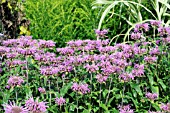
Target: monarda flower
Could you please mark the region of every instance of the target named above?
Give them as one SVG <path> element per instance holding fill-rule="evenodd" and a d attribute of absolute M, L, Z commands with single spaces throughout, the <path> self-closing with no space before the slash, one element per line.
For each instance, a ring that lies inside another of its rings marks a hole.
<path fill-rule="evenodd" d="M 148 31 L 149 29 L 149 24 L 148 23 L 145 23 L 141 24 L 137 24 L 134 29 L 135 32 L 139 32 L 141 30 Z"/>
<path fill-rule="evenodd" d="M 160 107 L 162 111 L 167 112 L 169 113 L 170 111 L 170 103 L 164 104 L 163 102 Z"/>
<path fill-rule="evenodd" d="M 12 53 L 7 53 L 6 56 L 7 58 L 12 59 L 17 57 L 18 55 L 18 53 L 14 52 Z"/>
<path fill-rule="evenodd" d="M 85 94 L 91 91 L 90 90 L 88 87 L 88 84 L 83 84 L 73 83 L 72 87 L 71 87 L 73 91 L 75 91 L 82 94 Z"/>
<path fill-rule="evenodd" d="M 95 32 L 96 33 L 98 38 L 101 37 L 99 38 L 106 37 L 106 35 L 108 32 L 108 30 L 106 29 L 100 30 L 96 29 Z"/>
<path fill-rule="evenodd" d="M 97 72 L 95 71 L 99 70 L 98 66 L 94 64 L 90 65 L 88 63 L 85 67 L 87 71 L 89 71 L 90 73 Z"/>
<path fill-rule="evenodd" d="M 24 81 L 21 77 L 17 76 L 11 76 L 8 80 L 8 82 L 7 82 L 9 86 L 20 86 L 23 82 L 24 84 Z"/>
<path fill-rule="evenodd" d="M 55 99 L 55 103 L 60 106 L 66 103 L 66 100 L 62 97 L 58 98 L 57 96 Z"/>
<path fill-rule="evenodd" d="M 154 93 L 147 92 L 146 94 L 146 98 L 147 98 L 153 101 L 154 100 L 158 98 L 158 94 Z"/>
<path fill-rule="evenodd" d="M 134 75 L 131 74 L 133 73 L 125 73 L 127 72 L 120 74 L 119 77 L 122 81 L 127 82 L 131 81 L 129 80 L 134 80 Z"/>
<path fill-rule="evenodd" d="M 137 32 L 137 33 L 132 32 L 134 33 L 131 33 L 131 39 L 138 40 L 141 38 L 141 33 Z"/>
<path fill-rule="evenodd" d="M 170 35 L 170 27 L 162 27 L 162 26 L 158 28 L 158 33 L 159 31 L 160 36 L 169 35 Z"/>
<path fill-rule="evenodd" d="M 73 55 L 74 53 L 74 49 L 73 49 L 69 47 L 64 47 L 66 48 L 59 48 L 55 49 L 58 50 L 56 51 L 63 55 Z"/>
<path fill-rule="evenodd" d="M 47 107 L 46 104 L 48 102 L 38 102 L 38 100 L 34 101 L 34 100 L 35 99 L 31 98 L 27 100 L 25 106 L 28 108 L 29 112 L 34 113 L 45 113 L 47 110 L 48 105 Z"/>
<path fill-rule="evenodd" d="M 53 67 L 49 66 L 47 67 L 42 67 L 40 68 L 40 72 L 43 76 L 44 75 L 48 76 L 57 74 L 59 71 L 57 67 Z"/>
<path fill-rule="evenodd" d="M 117 107 L 119 108 L 119 113 L 134 113 L 134 110 L 130 108 L 132 107 L 129 105 L 123 105 L 125 106 L 121 106 Z"/>
<path fill-rule="evenodd" d="M 39 92 L 45 94 L 43 93 L 47 93 L 46 92 L 45 88 L 39 87 L 38 90 Z"/>
<path fill-rule="evenodd" d="M 133 68 L 132 73 L 134 76 L 141 77 L 144 75 L 144 65 L 142 64 L 143 65 L 135 64 L 134 69 Z"/>
<path fill-rule="evenodd" d="M 153 63 L 157 61 L 157 57 L 147 56 L 145 56 L 144 59 L 145 62 L 149 63 Z"/>
<path fill-rule="evenodd" d="M 160 50 L 159 50 L 158 46 L 156 47 L 151 49 L 150 51 L 150 55 L 153 55 L 151 56 L 155 55 L 159 55 L 160 54 Z"/>
<path fill-rule="evenodd" d="M 103 76 L 102 74 L 98 74 L 96 77 L 97 81 L 101 84 L 101 83 L 105 83 L 108 77 L 109 76 Z"/>
<path fill-rule="evenodd" d="M 153 26 L 159 27 L 162 23 L 161 21 L 153 20 L 151 22 L 150 20 L 150 24 Z"/>
<path fill-rule="evenodd" d="M 45 41 L 47 40 L 39 40 L 38 44 L 39 48 L 49 48 L 52 49 L 50 48 L 55 47 L 55 42 L 51 40 Z"/>
<path fill-rule="evenodd" d="M 29 113 L 28 109 L 25 107 L 16 105 L 16 103 L 10 101 L 10 104 L 6 104 L 2 105 L 4 106 L 5 113 Z"/>

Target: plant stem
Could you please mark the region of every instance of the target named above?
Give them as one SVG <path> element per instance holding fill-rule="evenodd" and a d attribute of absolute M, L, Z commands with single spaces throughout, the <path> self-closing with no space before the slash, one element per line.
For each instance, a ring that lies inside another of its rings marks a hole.
<path fill-rule="evenodd" d="M 50 86 L 51 88 L 50 84 L 51 85 L 49 80 L 49 91 L 50 91 L 49 94 L 50 98 L 50 102 L 49 102 L 51 106 L 51 91 L 50 90 L 51 90 Z"/>
<path fill-rule="evenodd" d="M 154 39 L 156 35 L 155 34 L 155 25 L 153 28 L 153 37 Z"/>
<path fill-rule="evenodd" d="M 92 72 L 90 75 L 90 82 L 91 88 L 90 95 L 91 93 L 90 97 L 91 96 L 90 102 L 92 106 Z"/>
<path fill-rule="evenodd" d="M 151 108 L 151 103 L 150 101 L 149 112 Z"/>
<path fill-rule="evenodd" d="M 18 95 L 17 90 L 15 90 L 16 102 L 17 104 L 18 102 Z"/>
<path fill-rule="evenodd" d="M 77 113 L 78 113 L 78 106 L 79 108 L 78 103 L 78 91 L 77 93 L 77 98 L 76 96 L 77 100 Z"/>
<path fill-rule="evenodd" d="M 28 62 L 26 57 L 26 71 L 27 83 L 27 87 L 28 85 L 29 80 L 27 79 L 29 79 L 28 74 Z"/>
<path fill-rule="evenodd" d="M 102 88 L 102 84 L 100 84 L 100 91 L 99 100 L 99 104 L 102 104 L 101 103 L 101 96 Z M 101 109 L 99 107 L 99 112 L 101 112 Z M 100 106 L 101 105 L 99 105 L 99 106 Z"/>
<path fill-rule="evenodd" d="M 111 90 L 110 91 L 111 87 L 111 85 L 113 78 L 112 80 L 112 76 L 110 82 L 109 87 L 109 91 L 106 99 L 105 106 L 107 104 Z"/>
<path fill-rule="evenodd" d="M 124 96 L 125 86 L 125 82 L 123 88 L 122 99 L 121 106 L 123 106 Z"/>

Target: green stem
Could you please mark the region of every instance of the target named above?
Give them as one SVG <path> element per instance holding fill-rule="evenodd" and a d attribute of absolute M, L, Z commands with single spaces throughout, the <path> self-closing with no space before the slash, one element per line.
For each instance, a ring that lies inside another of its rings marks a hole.
<path fill-rule="evenodd" d="M 27 83 L 27 87 L 28 85 L 29 80 L 28 71 L 28 61 L 26 57 L 26 71 Z"/>
<path fill-rule="evenodd" d="M 151 103 L 150 101 L 149 112 L 151 108 Z"/>
<path fill-rule="evenodd" d="M 105 106 L 107 104 L 111 90 L 112 76 L 110 82 L 109 87 L 109 91 L 106 99 Z"/>
<path fill-rule="evenodd" d="M 15 90 L 16 102 L 17 104 L 18 102 L 18 95 L 17 90 Z"/>
<path fill-rule="evenodd" d="M 50 89 L 51 85 L 49 80 L 49 90 L 50 102 L 49 102 L 51 106 L 51 87 Z"/>
<path fill-rule="evenodd" d="M 78 104 L 78 93 L 77 91 L 77 113 L 78 113 L 79 108 L 78 107 L 79 107 Z"/>
<path fill-rule="evenodd" d="M 124 96 L 125 86 L 125 82 L 123 88 L 122 99 L 121 106 L 123 106 Z"/>

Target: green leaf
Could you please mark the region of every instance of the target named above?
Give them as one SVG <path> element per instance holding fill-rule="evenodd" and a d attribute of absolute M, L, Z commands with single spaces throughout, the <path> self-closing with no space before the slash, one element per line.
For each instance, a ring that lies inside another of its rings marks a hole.
<path fill-rule="evenodd" d="M 71 104 L 70 107 L 70 111 L 74 111 L 77 106 L 73 104 Z"/>
<path fill-rule="evenodd" d="M 119 113 L 119 111 L 114 108 L 112 108 L 111 113 Z"/>
<path fill-rule="evenodd" d="M 166 90 L 166 86 L 160 78 L 158 81 L 158 82 L 162 87 L 165 92 Z"/>
<path fill-rule="evenodd" d="M 101 103 L 100 106 L 101 107 L 106 111 L 108 111 L 108 108 L 105 104 Z"/>
<path fill-rule="evenodd" d="M 86 108 L 84 111 L 83 109 L 83 113 L 90 113 Z"/>
<path fill-rule="evenodd" d="M 159 87 L 157 86 L 151 86 L 152 93 L 157 93 L 159 96 Z"/>
<path fill-rule="evenodd" d="M 149 80 L 150 85 L 152 86 L 154 82 L 153 77 L 152 75 L 148 74 L 147 75 L 147 76 Z"/>
<path fill-rule="evenodd" d="M 142 90 L 140 89 L 140 85 L 133 83 L 130 84 L 132 88 L 134 88 L 139 95 L 142 96 Z"/>
<path fill-rule="evenodd" d="M 62 87 L 60 91 L 61 96 L 63 96 L 67 93 L 70 88 L 72 84 L 73 83 L 68 83 L 68 84 Z"/>
<path fill-rule="evenodd" d="M 106 88 L 102 93 L 104 98 L 105 98 L 108 92 L 108 90 Z"/>

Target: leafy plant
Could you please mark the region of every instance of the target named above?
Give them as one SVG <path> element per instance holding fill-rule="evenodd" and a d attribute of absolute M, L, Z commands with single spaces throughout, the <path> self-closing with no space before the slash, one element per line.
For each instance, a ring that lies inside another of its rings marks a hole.
<path fill-rule="evenodd" d="M 141 23 L 152 20 L 158 20 L 162 21 L 168 26 L 170 21 L 168 19 L 170 16 L 167 12 L 168 12 L 169 1 L 167 0 L 153 0 L 149 1 L 145 0 L 128 0 L 122 1 L 116 0 L 112 1 L 108 0 L 97 0 L 92 4 L 95 6 L 102 6 L 106 9 L 103 12 L 98 25 L 98 29 L 101 29 L 102 25 L 103 22 L 105 21 L 114 20 L 115 16 L 116 16 L 120 17 L 118 18 L 119 27 L 120 27 L 122 31 L 123 31 L 125 28 L 127 32 L 123 32 L 123 34 L 121 32 L 116 34 L 117 36 L 113 37 L 115 38 L 120 37 L 118 36 L 124 35 L 124 40 L 122 41 L 126 41 L 127 39 L 127 37 L 132 29 L 134 28 L 136 24 Z M 120 19 L 122 18 L 124 20 L 124 24 L 126 21 L 126 28 L 125 26 Z M 115 10 L 117 9 L 118 6 L 119 8 L 119 10 Z M 151 6 L 146 6 L 149 4 Z M 124 15 L 123 12 L 126 12 Z M 152 16 L 147 16 L 147 15 L 151 15 Z M 107 15 L 109 15 L 109 19 L 108 17 Z M 114 26 L 117 28 L 118 26 Z M 151 8 L 152 7 L 154 8 Z"/>
<path fill-rule="evenodd" d="M 69 0 L 41 0 L 27 0 L 25 3 L 26 16 L 30 19 L 31 23 L 30 28 L 32 34 L 34 38 L 39 38 L 48 40 L 52 40 L 56 42 L 57 47 L 61 47 L 66 44 L 67 41 L 73 39 L 94 39 L 95 34 L 94 33 L 94 29 L 96 29 L 97 25 L 98 17 L 97 19 L 98 11 L 91 10 L 91 2 L 94 0 L 81 0 L 81 2 L 78 0 L 73 0 L 75 1 Z"/>
<path fill-rule="evenodd" d="M 48 41 L 40 39 L 38 40 L 34 39 L 30 36 L 23 36 L 17 39 L 10 39 L 3 42 L 0 48 L 0 53 L 4 60 L 0 78 L 1 82 L 0 85 L 1 89 L 0 98 L 1 109 L 8 110 L 15 110 L 16 107 L 22 111 L 26 110 L 30 112 L 54 112 L 52 113 L 60 112 L 73 113 L 76 111 L 77 113 L 81 112 L 86 113 L 92 112 L 97 113 L 110 113 L 127 112 L 136 113 L 155 111 L 169 112 L 169 101 L 170 91 L 169 84 L 170 78 L 169 74 L 170 72 L 169 68 L 170 64 L 169 47 L 170 41 L 170 27 L 165 26 L 159 21 L 150 21 L 149 23 L 137 24 L 131 32 L 131 41 L 124 43 L 115 43 L 114 46 L 109 46 L 109 39 L 102 39 L 106 36 L 107 30 L 96 30 L 96 35 L 100 38 L 97 40 L 74 40 L 67 42 L 67 47 L 55 48 L 55 42 L 48 40 Z M 15 101 L 9 105 L 9 101 Z"/>

